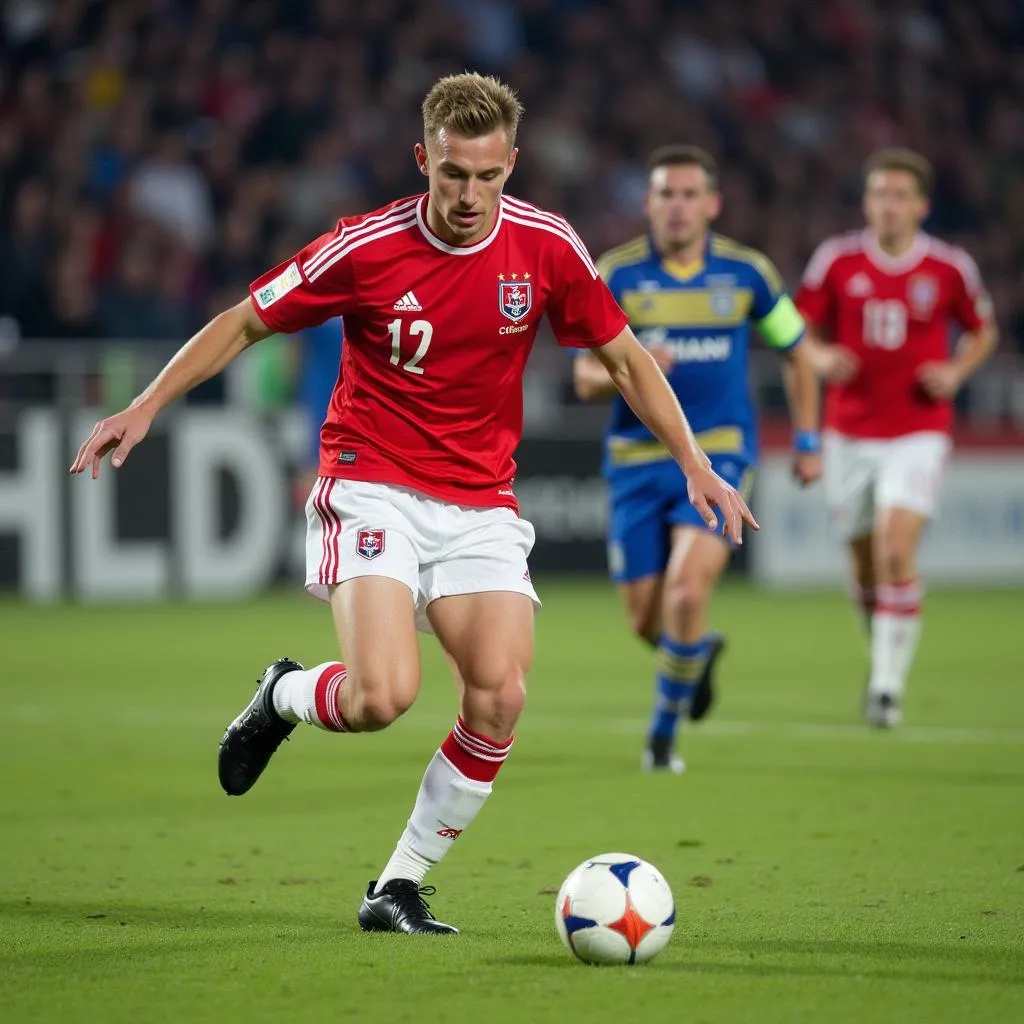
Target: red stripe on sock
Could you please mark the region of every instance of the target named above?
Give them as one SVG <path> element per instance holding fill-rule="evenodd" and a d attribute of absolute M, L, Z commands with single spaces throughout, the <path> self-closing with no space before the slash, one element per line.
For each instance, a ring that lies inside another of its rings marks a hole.
<path fill-rule="evenodd" d="M 886 614 L 898 617 L 915 617 L 921 614 L 921 605 L 899 606 L 880 603 L 876 606 L 875 615 Z"/>
<path fill-rule="evenodd" d="M 316 715 L 323 727 L 329 731 L 346 732 L 350 730 L 338 707 L 337 699 L 341 688 L 347 675 L 347 669 L 343 663 L 331 663 L 321 673 L 316 684 L 314 694 Z"/>
<path fill-rule="evenodd" d="M 492 782 L 496 776 L 511 749 L 514 737 L 502 744 L 469 729 L 460 715 L 455 726 L 441 746 L 440 750 L 459 772 L 469 779 L 482 782 Z"/>
<path fill-rule="evenodd" d="M 905 582 L 880 585 L 877 590 L 878 596 L 876 611 L 883 614 L 888 614 L 903 617 L 912 617 L 920 614 L 923 597 L 923 588 L 919 580 L 914 579 Z"/>

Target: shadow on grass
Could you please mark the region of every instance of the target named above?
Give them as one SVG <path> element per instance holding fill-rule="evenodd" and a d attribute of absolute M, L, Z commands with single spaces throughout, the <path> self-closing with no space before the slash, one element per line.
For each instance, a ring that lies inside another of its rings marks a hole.
<path fill-rule="evenodd" d="M 112 962 L 140 965 L 180 955 L 220 957 L 226 952 L 246 957 L 251 949 L 262 955 L 268 948 L 344 950 L 349 967 L 379 969 L 381 958 L 401 960 L 410 954 L 423 955 L 422 941 L 402 935 L 362 933 L 356 921 L 355 907 L 332 907 L 322 912 L 311 912 L 307 907 L 285 910 L 278 907 L 245 906 L 153 905 L 112 900 L 81 901 L 31 901 L 0 901 L 0 977 L 22 969 L 90 972 Z M 433 938 L 425 941 L 431 955 L 440 954 L 442 964 L 451 940 Z M 481 940 L 499 942 L 502 934 L 497 928 L 492 934 L 472 936 L 477 953 Z M 463 952 L 469 943 L 461 942 Z"/>
<path fill-rule="evenodd" d="M 291 947 L 334 947 L 360 951 L 352 966 L 373 968 L 379 957 L 413 951 L 405 936 L 365 936 L 360 933 L 353 915 L 334 908 L 320 912 L 253 906 L 152 905 L 98 900 L 86 902 L 64 901 L 0 901 L 0 964 L 5 968 L 87 970 L 111 961 L 137 963 L 214 948 L 222 951 L 233 946 L 241 956 L 250 945 L 262 949 L 269 943 L 284 943 Z M 868 977 L 883 980 L 921 980 L 939 983 L 986 983 L 1024 987 L 1024 950 L 1014 945 L 972 945 L 970 940 L 945 943 L 882 942 L 799 938 L 743 942 L 708 939 L 685 942 L 677 937 L 674 950 L 682 952 L 682 959 L 661 959 L 646 969 L 681 974 L 751 977 L 844 978 Z M 439 967 L 455 952 L 460 971 L 467 960 L 499 968 L 580 969 L 580 964 L 552 941 L 550 952 L 497 952 L 509 948 L 509 934 L 487 930 L 449 942 L 430 941 L 431 955 L 437 954 Z"/>
<path fill-rule="evenodd" d="M 969 787 L 991 787 L 1024 788 L 1024 781 L 1016 764 L 1009 764 L 1005 770 L 979 772 L 950 770 L 921 765 L 870 764 L 861 759 L 854 764 L 814 764 L 813 776 L 845 781 L 853 777 L 860 779 L 877 779 L 891 783 L 895 779 L 907 781 L 926 781 L 930 785 L 946 784 Z M 752 760 L 719 761 L 703 769 L 708 775 L 749 777 L 755 771 L 762 777 L 797 775 L 807 777 L 808 769 L 806 763 Z M 919 749 L 908 743 L 901 746 L 902 750 Z"/>
<path fill-rule="evenodd" d="M 5 923 L 31 924 L 49 928 L 56 925 L 77 926 L 117 925 L 121 921 L 135 925 L 168 929 L 197 928 L 246 928 L 256 926 L 281 926 L 338 927 L 339 912 L 311 913 L 306 907 L 291 911 L 279 907 L 241 906 L 205 906 L 193 903 L 148 905 L 98 897 L 87 902 L 38 900 L 26 901 L 0 901 L 0 927 Z"/>
<path fill-rule="evenodd" d="M 354 916 L 331 913 L 310 913 L 308 909 L 285 910 L 254 906 L 231 908 L 194 905 L 150 905 L 98 899 L 87 902 L 60 901 L 0 902 L 0 964 L 9 967 L 59 966 L 64 969 L 95 966 L 111 959 L 142 961 L 214 946 L 274 940 L 294 945 L 336 943 L 343 933 L 357 931 Z"/>
<path fill-rule="evenodd" d="M 824 939 L 763 941 L 742 944 L 709 941 L 691 945 L 683 961 L 659 961 L 645 969 L 686 974 L 762 977 L 865 977 L 898 980 L 923 980 L 953 983 L 994 983 L 1024 987 L 1024 954 L 1019 947 L 999 946 L 977 947 L 934 944 L 860 942 Z M 561 951 L 549 953 L 493 957 L 486 962 L 493 965 L 552 968 L 578 967 L 578 963 Z M 707 960 L 706 953 L 713 950 L 722 952 L 722 961 Z"/>

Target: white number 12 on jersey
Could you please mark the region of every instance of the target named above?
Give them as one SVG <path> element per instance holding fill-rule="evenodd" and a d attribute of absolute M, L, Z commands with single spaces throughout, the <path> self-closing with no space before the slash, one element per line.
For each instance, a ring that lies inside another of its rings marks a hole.
<path fill-rule="evenodd" d="M 433 326 L 428 320 L 414 320 L 409 327 L 409 333 L 413 336 L 421 339 L 413 355 L 402 367 L 405 371 L 419 375 L 424 374 L 424 368 L 419 365 L 428 350 L 432 340 Z M 401 364 L 401 337 L 403 320 L 397 318 L 388 324 L 388 329 L 391 339 L 391 351 L 390 364 L 397 366 Z"/>

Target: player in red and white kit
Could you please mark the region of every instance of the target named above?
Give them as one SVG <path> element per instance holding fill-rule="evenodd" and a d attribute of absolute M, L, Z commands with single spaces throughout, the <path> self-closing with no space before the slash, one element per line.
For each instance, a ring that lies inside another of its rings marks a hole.
<path fill-rule="evenodd" d="M 440 933 L 456 931 L 431 915 L 420 883 L 481 809 L 512 746 L 532 654 L 535 595 L 527 565 L 535 531 L 516 512 L 513 454 L 522 433 L 522 372 L 542 317 L 547 316 L 560 345 L 592 348 L 634 409 L 668 447 L 688 477 L 691 499 L 712 528 L 717 504 L 730 536 L 739 539 L 743 519 L 756 526 L 740 496 L 711 470 L 659 368 L 635 338 L 582 243 L 564 219 L 501 193 L 518 155 L 513 143 L 521 109 L 513 92 L 496 80 L 467 74 L 440 79 L 423 102 L 424 140 L 414 151 L 429 190 L 363 216 L 349 218 L 252 284 L 250 298 L 215 318 L 187 344 L 129 409 L 99 423 L 79 452 L 71 471 L 96 473 L 107 451 L 117 468 L 163 407 L 225 366 L 249 345 L 273 333 L 297 331 L 341 314 L 346 334 L 341 371 L 321 438 L 320 474 L 308 502 L 307 589 L 330 602 L 345 662 L 329 661 L 308 670 L 287 658 L 266 669 L 254 698 L 229 727 L 220 746 L 219 777 L 228 794 L 241 795 L 253 785 L 278 747 L 300 721 L 338 733 L 380 730 L 411 706 L 421 683 L 416 627 L 435 632 L 453 668 L 462 713 L 428 765 L 409 822 L 388 862 L 363 896 L 358 919 L 365 930 Z"/>
<path fill-rule="evenodd" d="M 991 304 L 973 259 L 964 251 L 920 231 L 928 211 L 933 171 L 925 159 L 910 151 L 895 149 L 877 152 L 867 161 L 864 211 L 868 228 L 826 240 L 811 258 L 796 302 L 808 325 L 810 349 L 820 375 L 825 380 L 824 491 L 834 527 L 849 547 L 855 589 L 871 630 L 871 666 L 865 704 L 866 718 L 876 726 L 894 726 L 902 720 L 901 701 L 919 635 L 923 588 L 918 576 L 916 553 L 927 522 L 933 516 L 950 445 L 954 396 L 967 378 L 988 357 L 996 341 Z M 951 327 L 963 331 L 954 356 L 950 356 Z"/>

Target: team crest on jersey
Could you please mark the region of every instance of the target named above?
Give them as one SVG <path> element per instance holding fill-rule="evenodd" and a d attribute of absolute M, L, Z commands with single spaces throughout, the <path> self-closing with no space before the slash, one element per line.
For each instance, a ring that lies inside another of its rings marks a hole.
<path fill-rule="evenodd" d="M 372 560 L 384 552 L 385 548 L 385 531 L 381 529 L 358 530 L 356 547 L 359 555 L 368 560 Z"/>
<path fill-rule="evenodd" d="M 736 307 L 736 290 L 728 287 L 714 287 L 709 290 L 711 308 L 714 315 L 719 318 L 726 318 L 734 315 Z"/>
<path fill-rule="evenodd" d="M 873 285 L 869 276 L 863 272 L 859 272 L 851 277 L 847 283 L 845 290 L 847 295 L 853 298 L 863 298 L 869 296 L 873 290 Z"/>
<path fill-rule="evenodd" d="M 920 274 L 911 277 L 908 286 L 908 300 L 911 312 L 916 316 L 923 318 L 928 316 L 933 310 L 938 299 L 939 287 L 937 280 L 933 276 Z"/>
<path fill-rule="evenodd" d="M 530 311 L 532 304 L 532 284 L 529 280 L 517 281 L 504 281 L 499 279 L 499 308 L 504 316 L 516 323 L 523 319 Z"/>

